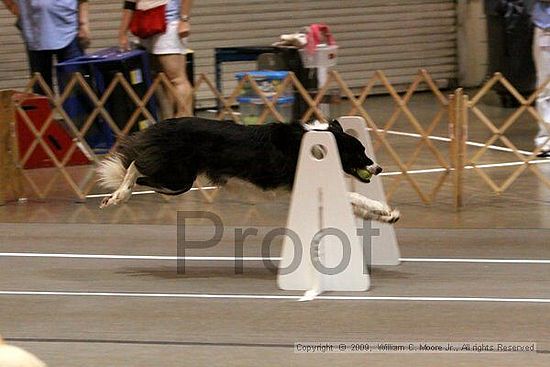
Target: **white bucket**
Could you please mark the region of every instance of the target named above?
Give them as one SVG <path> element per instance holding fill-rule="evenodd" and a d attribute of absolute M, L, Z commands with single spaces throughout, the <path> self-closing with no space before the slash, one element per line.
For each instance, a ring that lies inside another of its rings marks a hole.
<path fill-rule="evenodd" d="M 308 53 L 307 49 L 300 49 L 299 51 L 304 67 L 309 68 L 332 67 L 336 65 L 337 59 L 337 55 L 338 45 L 327 45 L 319 44 L 316 48 L 313 54 Z"/>

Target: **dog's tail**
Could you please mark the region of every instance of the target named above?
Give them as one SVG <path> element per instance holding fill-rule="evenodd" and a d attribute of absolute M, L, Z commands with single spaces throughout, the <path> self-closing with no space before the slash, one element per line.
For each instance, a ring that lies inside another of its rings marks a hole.
<path fill-rule="evenodd" d="M 119 154 L 115 154 L 100 162 L 96 170 L 99 177 L 98 181 L 100 185 L 105 188 L 115 190 L 119 188 L 122 183 L 124 178 L 126 174 L 126 168 L 123 162 L 123 158 Z"/>

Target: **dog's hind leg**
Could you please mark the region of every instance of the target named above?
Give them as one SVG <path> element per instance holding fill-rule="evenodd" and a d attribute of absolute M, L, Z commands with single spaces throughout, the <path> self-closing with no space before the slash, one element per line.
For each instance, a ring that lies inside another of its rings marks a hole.
<path fill-rule="evenodd" d="M 158 181 L 151 177 L 139 177 L 137 180 L 137 184 L 149 187 L 158 193 L 173 196 L 182 194 L 188 191 L 192 188 L 193 181 L 186 183 L 170 184 L 164 184 Z"/>
<path fill-rule="evenodd" d="M 137 184 L 150 187 L 157 192 L 166 195 L 171 195 L 173 196 L 182 194 L 188 191 L 192 188 L 193 184 L 197 177 L 197 170 L 191 165 L 182 165 L 176 163 L 158 170 L 152 175 L 146 175 L 137 179 Z"/>
<path fill-rule="evenodd" d="M 101 204 L 99 208 L 103 208 L 119 204 L 127 201 L 131 196 L 132 190 L 135 185 L 137 180 L 140 176 L 139 172 L 135 166 L 135 162 L 132 162 L 126 171 L 126 173 L 122 182 L 118 189 L 110 196 L 104 199 Z"/>

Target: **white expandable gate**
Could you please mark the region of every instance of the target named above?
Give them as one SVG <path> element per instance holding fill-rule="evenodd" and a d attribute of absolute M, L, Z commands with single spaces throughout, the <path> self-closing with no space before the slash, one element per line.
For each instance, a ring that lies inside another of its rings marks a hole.
<path fill-rule="evenodd" d="M 284 238 L 278 277 L 278 286 L 285 290 L 306 290 L 303 300 L 310 300 L 325 291 L 367 291 L 371 285 L 367 264 L 392 265 L 399 264 L 399 252 L 395 235 L 392 227 L 380 224 L 377 229 L 381 232 L 371 242 L 371 259 L 364 258 L 364 238 L 359 236 L 357 223 L 348 197 L 349 185 L 343 172 L 335 138 L 330 132 L 318 131 L 310 131 L 305 134 L 302 140 L 287 222 L 288 235 Z M 367 154 L 373 159 L 372 145 L 365 129 L 364 119 L 354 117 L 345 117 L 339 119 L 345 130 L 349 130 L 355 136 L 367 147 Z M 385 201 L 384 195 L 380 179 L 373 177 L 373 188 L 357 183 L 351 183 L 352 190 L 376 200 Z"/>

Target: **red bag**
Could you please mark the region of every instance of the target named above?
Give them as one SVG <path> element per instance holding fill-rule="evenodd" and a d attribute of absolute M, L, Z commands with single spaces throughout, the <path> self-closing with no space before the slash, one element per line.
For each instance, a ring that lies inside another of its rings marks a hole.
<path fill-rule="evenodd" d="M 146 10 L 135 10 L 130 23 L 130 31 L 136 36 L 140 38 L 147 38 L 157 34 L 166 32 L 166 21 L 165 17 L 166 9 L 166 4 Z"/>

